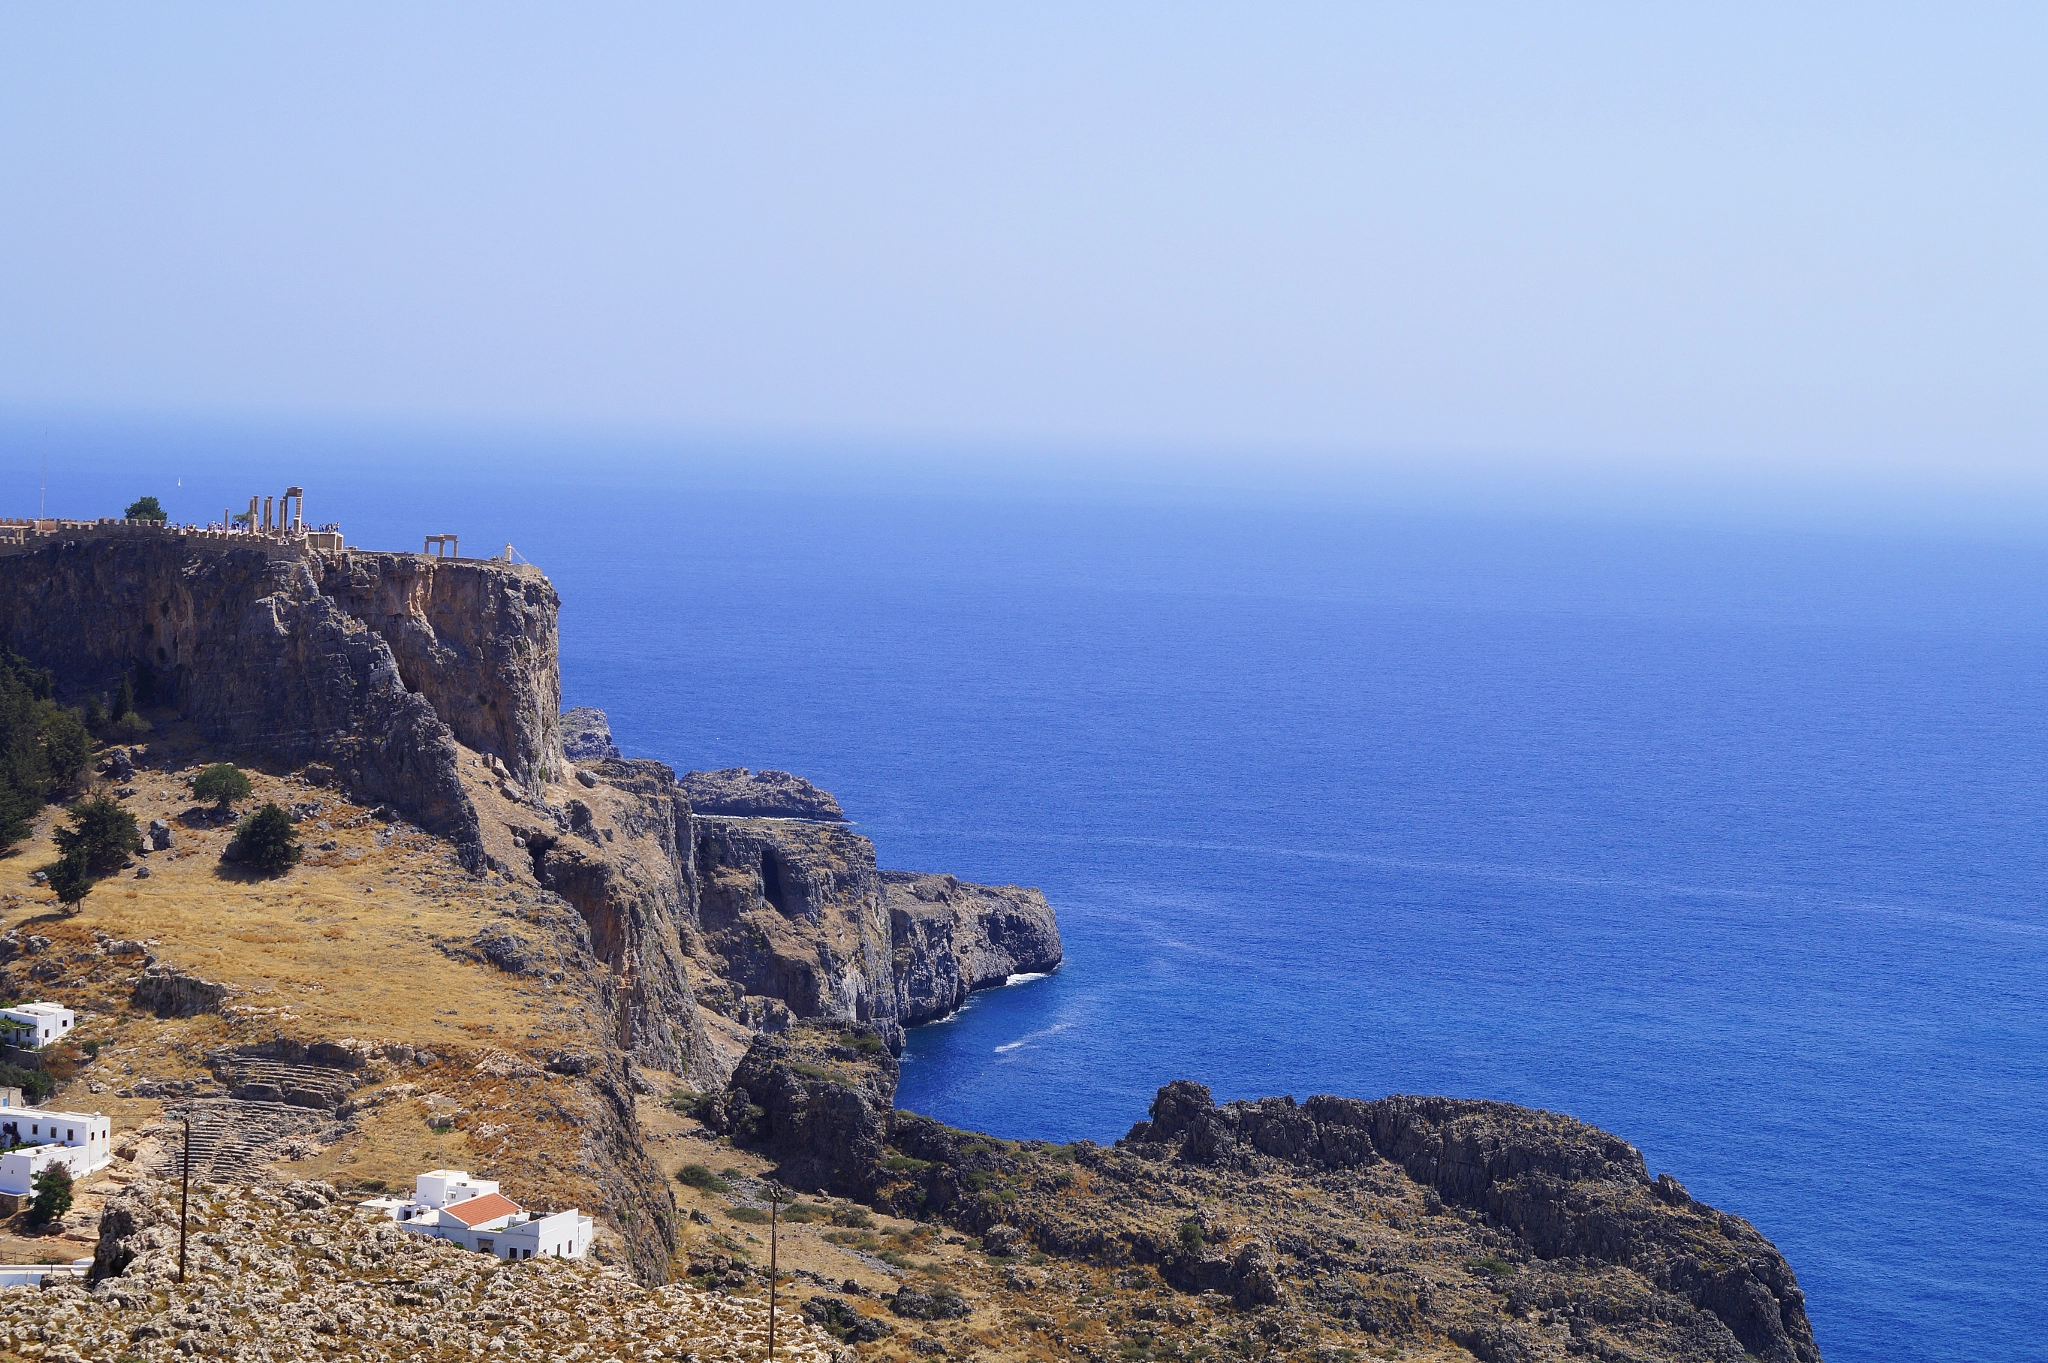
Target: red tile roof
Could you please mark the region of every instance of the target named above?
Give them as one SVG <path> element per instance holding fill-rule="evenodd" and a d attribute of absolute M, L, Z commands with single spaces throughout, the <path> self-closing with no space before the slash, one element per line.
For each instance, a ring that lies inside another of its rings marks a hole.
<path fill-rule="evenodd" d="M 500 1194 L 493 1193 L 479 1196 L 442 1208 L 446 1212 L 470 1227 L 523 1210 L 518 1204 Z"/>

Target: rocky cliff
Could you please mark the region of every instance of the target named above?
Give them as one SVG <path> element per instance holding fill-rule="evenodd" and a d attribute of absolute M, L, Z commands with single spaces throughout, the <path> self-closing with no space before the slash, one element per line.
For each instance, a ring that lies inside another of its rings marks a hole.
<path fill-rule="evenodd" d="M 1036 889 L 969 885 L 951 876 L 879 870 L 873 844 L 844 825 L 777 818 L 697 817 L 693 820 L 701 885 L 698 920 L 705 957 L 727 988 L 702 991 L 706 1003 L 736 1017 L 750 1016 L 749 998 L 779 1002 L 796 1016 L 872 1023 L 894 1050 L 901 1050 L 904 1027 L 942 1018 L 963 1004 L 971 990 L 1003 984 L 1011 975 L 1053 971 L 1063 956 L 1053 909 Z"/>
<path fill-rule="evenodd" d="M 325 763 L 351 789 L 373 802 L 387 802 L 457 843 L 473 865 L 481 858 L 476 811 L 458 769 L 463 746 L 503 764 L 510 779 L 531 790 L 559 763 L 555 592 L 537 570 L 496 563 L 443 564 L 420 556 L 375 554 L 281 554 L 266 548 L 233 548 L 167 533 L 151 536 L 68 540 L 0 559 L 0 643 L 54 673 L 65 695 L 112 692 L 123 674 L 141 670 L 159 702 L 175 706 L 212 742 L 290 765 Z"/>
<path fill-rule="evenodd" d="M 1003 985 L 1014 976 L 1045 973 L 1061 963 L 1063 952 L 1053 911 L 1039 890 L 1013 886 L 989 887 L 965 883 L 950 875 L 882 871 L 883 898 L 890 915 L 897 1021 L 907 1026 L 943 1018 L 963 1005 L 971 991 Z"/>
<path fill-rule="evenodd" d="M 1023 890 L 983 891 L 929 878 L 885 879 L 832 796 L 790 773 L 739 768 L 677 776 L 665 765 L 619 760 L 603 712 L 581 709 L 566 720 L 578 759 L 565 756 L 559 699 L 558 596 L 532 567 L 365 551 L 309 552 L 271 543 L 120 529 L 0 556 L 0 644 L 53 671 L 68 697 L 112 691 L 123 675 L 146 676 L 157 701 L 177 710 L 213 745 L 289 768 L 319 769 L 366 803 L 386 803 L 454 843 L 464 861 L 556 894 L 579 911 L 617 1017 L 616 1042 L 642 1063 L 705 1083 L 723 1079 L 738 1054 L 712 1044 L 691 978 L 720 1015 L 747 1028 L 786 1013 L 873 1021 L 900 1047 L 903 1025 L 943 1016 L 976 988 L 1058 964 L 1058 933 L 1042 896 Z"/>
<path fill-rule="evenodd" d="M 1251 1315 L 1258 1339 L 1276 1349 L 1376 1348 L 1391 1357 L 1444 1340 L 1489 1363 L 1593 1358 L 1721 1363 L 1820 1363 L 1801 1292 L 1786 1260 L 1747 1221 L 1696 1202 L 1669 1175 L 1651 1179 L 1639 1152 L 1619 1138 L 1571 1118 L 1501 1103 L 1397 1096 L 1368 1101 L 1324 1096 L 1215 1104 L 1204 1085 L 1181 1080 L 1159 1090 L 1149 1117 L 1113 1148 L 1010 1140 L 956 1129 L 892 1108 L 896 1070 L 875 1036 L 841 1024 L 759 1040 L 706 1118 L 777 1161 L 779 1175 L 802 1188 L 852 1193 L 898 1214 L 947 1220 L 1002 1258 L 1027 1253 L 1118 1270 L 1117 1286 L 1141 1289 L 1152 1281 Z M 1190 1330 L 1198 1315 L 1097 1291 L 1110 1299 L 1104 1321 L 1121 1328 L 1140 1304 L 1142 1342 L 1159 1357 L 1211 1342 Z"/>
<path fill-rule="evenodd" d="M 837 800 L 802 777 L 778 770 L 751 771 L 743 767 L 711 771 L 690 771 L 680 778 L 683 792 L 697 812 L 708 815 L 748 818 L 789 818 L 814 821 L 844 822 L 846 817 Z"/>

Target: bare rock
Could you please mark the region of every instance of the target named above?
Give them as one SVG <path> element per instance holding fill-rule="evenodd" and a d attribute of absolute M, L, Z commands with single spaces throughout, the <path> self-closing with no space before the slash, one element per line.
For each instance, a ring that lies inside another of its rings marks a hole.
<path fill-rule="evenodd" d="M 564 757 L 573 762 L 592 762 L 620 758 L 622 754 L 614 743 L 605 711 L 591 707 L 576 707 L 562 713 L 560 723 Z"/>
<path fill-rule="evenodd" d="M 893 1108 L 899 1066 L 876 1030 L 866 1024 L 810 1021 L 781 1033 L 757 1036 L 739 1065 L 721 1104 L 714 1105 L 712 1125 L 759 1145 L 779 1161 L 779 1175 L 793 1187 L 865 1197 L 873 1195 Z"/>
<path fill-rule="evenodd" d="M 232 991 L 228 985 L 207 980 L 164 963 L 159 962 L 148 966 L 134 985 L 133 1000 L 136 1006 L 152 1012 L 160 1018 L 184 1017 L 217 1011 Z"/>
<path fill-rule="evenodd" d="M 787 818 L 826 822 L 844 822 L 847 818 L 837 800 L 802 777 L 776 770 L 750 771 L 744 766 L 713 771 L 690 771 L 677 779 L 693 810 L 699 814 L 743 818 Z"/>

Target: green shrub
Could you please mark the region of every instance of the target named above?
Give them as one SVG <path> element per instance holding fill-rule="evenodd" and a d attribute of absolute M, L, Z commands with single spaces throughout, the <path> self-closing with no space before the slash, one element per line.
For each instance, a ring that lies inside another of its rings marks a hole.
<path fill-rule="evenodd" d="M 698 1163 L 690 1163 L 677 1170 L 676 1177 L 679 1182 L 703 1191 L 721 1194 L 730 1192 L 730 1185 L 706 1166 Z"/>
<path fill-rule="evenodd" d="M 215 763 L 202 770 L 192 784 L 193 793 L 196 799 L 214 801 L 223 811 L 237 801 L 248 798 L 252 791 L 252 786 L 247 776 L 231 763 Z"/>
<path fill-rule="evenodd" d="M 1190 1252 L 1198 1252 L 1203 1248 L 1205 1241 L 1204 1233 L 1199 1222 L 1192 1217 L 1181 1223 L 1177 1233 L 1179 1243 L 1183 1250 Z"/>
<path fill-rule="evenodd" d="M 834 1208 L 830 1219 L 834 1226 L 864 1229 L 870 1228 L 874 1225 L 873 1216 L 865 1209 L 857 1206 Z"/>
<path fill-rule="evenodd" d="M 865 1031 L 853 1036 L 848 1044 L 851 1049 L 864 1056 L 875 1056 L 887 1050 L 886 1044 L 877 1032 Z"/>
<path fill-rule="evenodd" d="M 882 1168 L 892 1173 L 909 1174 L 921 1173 L 930 1167 L 930 1162 L 901 1154 L 894 1154 L 882 1161 Z"/>
<path fill-rule="evenodd" d="M 236 833 L 243 862 L 263 872 L 276 874 L 299 862 L 302 851 L 289 817 L 275 802 L 268 802 L 241 822 Z"/>
<path fill-rule="evenodd" d="M 789 1068 L 808 1077 L 842 1087 L 850 1086 L 851 1081 L 845 1076 L 823 1066 L 808 1062 L 792 1061 Z"/>
<path fill-rule="evenodd" d="M 144 494 L 126 508 L 124 514 L 125 519 L 163 522 L 167 520 L 167 515 L 156 496 Z"/>
<path fill-rule="evenodd" d="M 828 1208 L 813 1203 L 795 1202 L 783 1208 L 781 1215 L 783 1220 L 800 1224 L 806 1224 L 829 1219 L 830 1213 Z"/>
<path fill-rule="evenodd" d="M 747 1224 L 767 1224 L 770 1219 L 770 1213 L 755 1207 L 740 1206 L 728 1209 L 726 1214 L 730 1219 Z"/>
<path fill-rule="evenodd" d="M 1518 1272 L 1518 1266 L 1495 1257 L 1490 1256 L 1484 1258 L 1469 1260 L 1466 1265 L 1471 1270 L 1495 1277 L 1504 1277 Z"/>

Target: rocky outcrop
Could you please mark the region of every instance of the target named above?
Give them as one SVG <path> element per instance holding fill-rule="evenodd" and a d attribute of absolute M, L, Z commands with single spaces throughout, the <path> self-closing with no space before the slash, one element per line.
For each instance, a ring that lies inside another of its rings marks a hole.
<path fill-rule="evenodd" d="M 1002 984 L 1015 974 L 1052 970 L 1062 958 L 1054 911 L 1036 889 L 974 886 L 950 876 L 880 871 L 871 842 L 845 826 L 778 819 L 735 819 L 698 815 L 693 821 L 700 886 L 698 921 L 704 958 L 735 992 L 722 1002 L 735 1015 L 748 995 L 780 1001 L 798 1016 L 871 1022 L 900 1051 L 903 1027 L 942 1018 L 959 1007 L 973 990 Z"/>
<path fill-rule="evenodd" d="M 1110 1266 L 1148 1264 L 1183 1293 L 1220 1295 L 1240 1311 L 1274 1313 L 1258 1329 L 1270 1339 L 1348 1333 L 1358 1345 L 1451 1338 L 1482 1359 L 1527 1361 L 1595 1357 L 1718 1363 L 1820 1363 L 1798 1285 L 1782 1256 L 1744 1220 L 1695 1203 L 1672 1178 L 1649 1179 L 1638 1151 L 1617 1137 L 1565 1116 L 1502 1104 L 1438 1098 L 1274 1098 L 1216 1106 L 1204 1085 L 1181 1080 L 1158 1091 L 1150 1116 L 1115 1148 L 1004 1140 L 899 1111 L 882 1116 L 896 1079 L 879 1046 L 859 1056 L 842 1030 L 805 1023 L 757 1042 L 716 1108 L 736 1142 L 760 1144 L 808 1187 L 850 1191 L 895 1214 L 942 1219 L 981 1239 L 984 1252 L 1012 1257 L 1030 1252 Z"/>
<path fill-rule="evenodd" d="M 1640 1152 L 1620 1138 L 1566 1116 L 1495 1102 L 1401 1095 L 1368 1102 L 1318 1095 L 1299 1105 L 1287 1096 L 1215 1107 L 1205 1086 L 1181 1080 L 1160 1090 L 1149 1122 L 1138 1123 L 1120 1144 L 1149 1157 L 1252 1170 L 1273 1159 L 1311 1168 L 1352 1169 L 1388 1160 L 1447 1204 L 1471 1209 L 1511 1233 L 1543 1260 L 1588 1260 L 1621 1266 L 1716 1318 L 1750 1356 L 1772 1363 L 1817 1363 L 1819 1356 L 1795 1278 L 1782 1256 L 1746 1221 L 1695 1203 L 1669 1175 L 1652 1181 Z"/>
<path fill-rule="evenodd" d="M 1015 975 L 1051 972 L 1062 962 L 1063 951 L 1053 910 L 1039 890 L 1012 886 L 990 887 L 967 884 L 950 875 L 882 871 L 883 897 L 890 916 L 897 1021 L 907 1026 L 943 1018 L 965 1004 L 970 991 L 1002 985 Z"/>
<path fill-rule="evenodd" d="M 697 891 L 689 806 L 680 797 L 671 768 L 653 761 L 609 759 L 591 768 L 602 778 L 559 810 L 560 822 L 521 824 L 516 831 L 534 881 L 577 911 L 587 934 L 582 947 L 603 966 L 603 985 L 618 1026 L 614 1041 L 642 1063 L 703 1083 L 722 1078 L 704 1034 L 686 963 L 696 941 L 695 910 Z M 503 942 L 497 947 L 499 964 L 531 954 Z"/>
<path fill-rule="evenodd" d="M 842 826 L 774 820 L 696 817 L 693 822 L 700 887 L 698 922 L 705 961 L 740 993 L 780 1001 L 799 1017 L 835 1018 L 876 1024 L 894 1050 L 903 1044 L 893 981 L 891 926 L 871 843 Z"/>
<path fill-rule="evenodd" d="M 884 1156 L 898 1075 L 897 1063 L 875 1029 L 857 1024 L 815 1021 L 780 1034 L 759 1036 L 753 1041 L 721 1100 L 710 1109 L 714 1126 L 765 1150 L 778 1161 L 778 1176 L 794 1188 L 872 1198 Z"/>
<path fill-rule="evenodd" d="M 690 771 L 680 778 L 681 789 L 695 811 L 701 814 L 738 818 L 782 818 L 843 823 L 847 819 L 837 800 L 805 779 L 784 771 L 768 770 L 754 772 L 742 767 L 710 771 Z"/>
<path fill-rule="evenodd" d="M 218 1011 L 231 992 L 227 985 L 207 980 L 161 962 L 151 962 L 133 986 L 132 999 L 135 1006 L 163 1018 L 185 1017 Z"/>
<path fill-rule="evenodd" d="M 607 717 L 604 711 L 590 707 L 576 707 L 562 713 L 560 723 L 564 756 L 574 762 L 596 762 L 620 758 L 622 754 L 613 741 Z"/>
<path fill-rule="evenodd" d="M 218 542 L 166 533 L 144 537 L 71 540 L 0 558 L 0 644 L 53 671 L 64 696 L 111 692 L 125 672 L 145 675 L 157 701 L 176 705 L 208 741 L 296 765 L 321 762 L 366 801 L 392 803 L 423 826 L 452 839 L 473 867 L 482 863 L 476 810 L 459 774 L 460 742 L 501 761 L 515 780 L 533 787 L 559 761 L 554 591 L 534 569 L 491 563 L 438 564 L 419 556 L 347 552 L 336 555 L 281 554 L 272 548 L 222 548 Z"/>
<path fill-rule="evenodd" d="M 425 698 L 461 745 L 504 762 L 516 783 L 534 792 L 557 773 L 561 757 L 558 628 L 559 599 L 551 583 L 535 569 L 496 562 L 441 563 L 424 555 L 353 551 L 316 557 L 321 592 L 386 643 L 407 689 Z"/>

